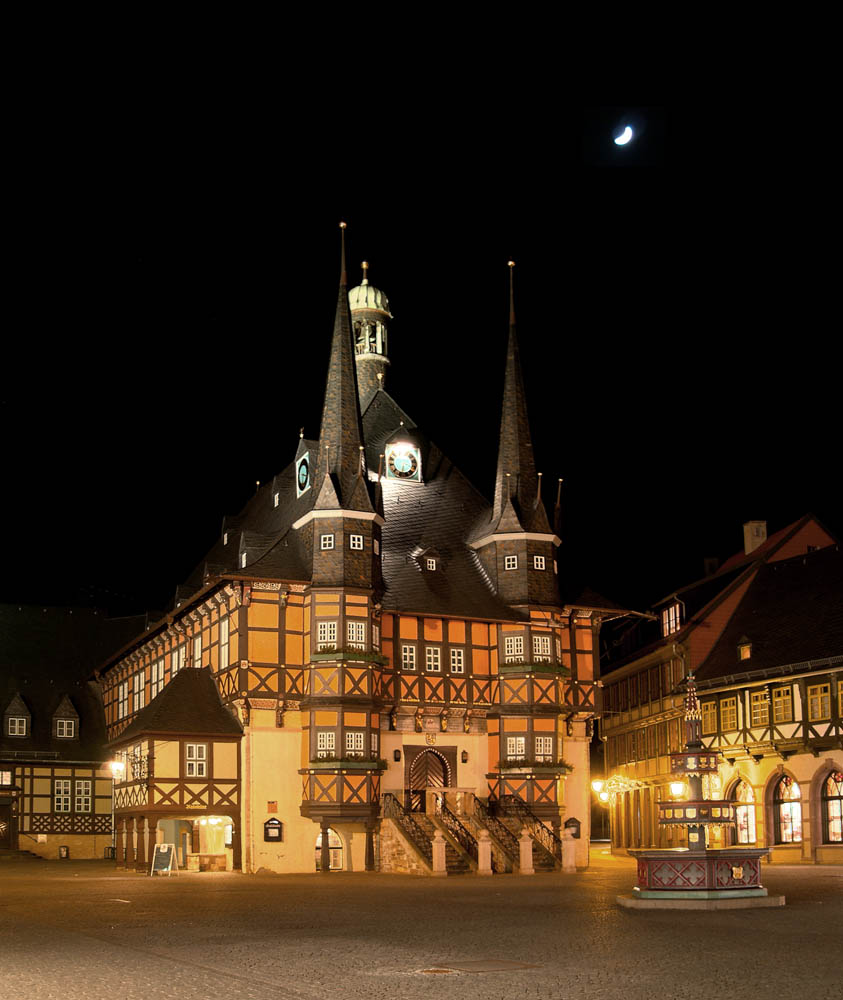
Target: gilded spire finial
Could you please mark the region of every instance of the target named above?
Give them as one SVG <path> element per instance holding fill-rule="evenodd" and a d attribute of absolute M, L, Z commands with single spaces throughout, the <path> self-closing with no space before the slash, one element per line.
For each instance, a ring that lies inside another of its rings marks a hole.
<path fill-rule="evenodd" d="M 347 225 L 343 220 L 338 224 L 341 231 L 341 275 L 340 282 L 343 286 L 347 284 L 346 262 L 345 245 L 345 232 Z"/>
<path fill-rule="evenodd" d="M 508 261 L 510 281 L 510 325 L 515 325 L 514 293 L 514 271 L 515 263 L 512 259 Z"/>
<path fill-rule="evenodd" d="M 363 261 L 361 264 L 363 275 L 361 283 L 363 285 L 368 285 L 368 271 L 369 265 L 367 261 Z"/>

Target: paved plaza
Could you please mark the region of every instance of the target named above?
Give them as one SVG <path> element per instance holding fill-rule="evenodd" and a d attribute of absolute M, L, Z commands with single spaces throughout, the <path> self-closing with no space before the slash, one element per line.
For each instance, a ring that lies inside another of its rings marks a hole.
<path fill-rule="evenodd" d="M 764 881 L 770 891 L 786 895 L 786 908 L 722 912 L 628 912 L 615 905 L 615 896 L 632 886 L 633 863 L 605 855 L 597 847 L 589 871 L 573 875 L 430 878 L 358 874 L 245 876 L 231 873 L 184 874 L 167 878 L 117 872 L 109 862 L 0 861 L 0 971 L 3 997 L 130 1000 L 214 998 L 373 998 L 540 998 L 548 1000 L 657 997 L 667 1000 L 724 996 L 732 1000 L 768 995 L 820 1000 L 840 997 L 843 914 L 843 867 L 764 867 Z M 519 964 L 486 972 L 495 962 Z"/>

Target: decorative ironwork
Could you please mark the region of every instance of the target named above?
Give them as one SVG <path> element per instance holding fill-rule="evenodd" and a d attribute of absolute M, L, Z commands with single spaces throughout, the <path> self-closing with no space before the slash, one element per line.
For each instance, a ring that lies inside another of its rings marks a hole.
<path fill-rule="evenodd" d="M 501 796 L 500 802 L 504 812 L 516 815 L 525 825 L 536 843 L 541 847 L 556 861 L 562 862 L 562 841 L 539 817 L 535 815 L 526 803 L 518 796 L 506 794 Z"/>
<path fill-rule="evenodd" d="M 518 861 L 520 856 L 518 839 L 506 825 L 492 813 L 488 806 L 479 799 L 475 798 L 475 814 L 479 821 L 489 832 L 498 843 L 512 864 Z"/>
<path fill-rule="evenodd" d="M 417 851 L 422 858 L 432 867 L 433 862 L 431 841 L 429 837 L 410 814 L 402 806 L 392 793 L 384 793 L 381 797 L 383 813 L 385 817 L 393 820 L 399 827 L 407 840 Z"/>
<path fill-rule="evenodd" d="M 478 859 L 478 848 L 476 839 L 442 800 L 438 800 L 436 808 L 437 817 L 448 832 L 459 844 L 463 851 L 477 863 Z"/>

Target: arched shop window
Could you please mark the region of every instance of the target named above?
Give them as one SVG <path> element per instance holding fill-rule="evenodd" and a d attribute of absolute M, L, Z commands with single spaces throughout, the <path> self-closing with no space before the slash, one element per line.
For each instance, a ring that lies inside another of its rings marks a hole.
<path fill-rule="evenodd" d="M 775 843 L 779 844 L 800 843 L 802 839 L 801 789 L 798 783 L 788 775 L 784 775 L 776 785 L 773 798 Z"/>
<path fill-rule="evenodd" d="M 756 840 L 755 805 L 755 799 L 752 787 L 747 781 L 739 780 L 732 793 L 732 798 L 736 803 L 736 841 L 740 844 L 754 844 Z"/>
<path fill-rule="evenodd" d="M 342 870 L 343 866 L 342 851 L 342 842 L 340 838 L 333 829 L 328 828 L 328 838 L 330 857 L 330 870 Z M 315 867 L 318 872 L 321 867 L 322 832 L 320 832 L 316 839 L 315 850 Z"/>
<path fill-rule="evenodd" d="M 822 787 L 822 797 L 823 839 L 825 843 L 832 844 L 843 843 L 843 772 L 838 771 L 830 773 Z"/>

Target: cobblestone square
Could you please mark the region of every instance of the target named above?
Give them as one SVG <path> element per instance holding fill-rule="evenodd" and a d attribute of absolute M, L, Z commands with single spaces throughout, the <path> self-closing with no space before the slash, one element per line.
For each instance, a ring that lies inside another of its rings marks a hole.
<path fill-rule="evenodd" d="M 110 862 L 0 861 L 0 960 L 4 997 L 130 1000 L 137 998 L 297 998 L 513 998 L 700 998 L 720 995 L 735 1000 L 772 994 L 822 1000 L 839 997 L 843 908 L 843 867 L 764 867 L 764 881 L 770 892 L 784 893 L 788 905 L 784 909 L 722 912 L 628 912 L 613 901 L 634 883 L 633 863 L 604 855 L 597 847 L 589 870 L 573 875 L 430 878 L 361 874 L 247 876 L 231 873 L 184 873 L 167 878 L 116 871 Z"/>

